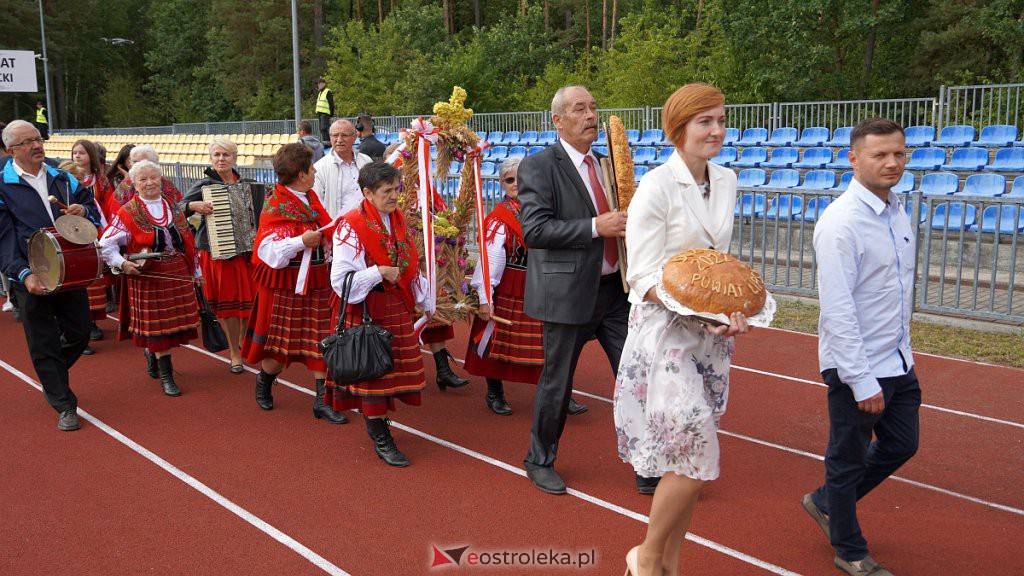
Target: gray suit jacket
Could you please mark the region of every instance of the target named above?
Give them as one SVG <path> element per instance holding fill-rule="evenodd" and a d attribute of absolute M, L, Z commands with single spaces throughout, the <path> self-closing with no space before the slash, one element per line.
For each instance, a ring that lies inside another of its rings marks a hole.
<path fill-rule="evenodd" d="M 603 255 L 603 238 L 592 238 L 592 219 L 598 215 L 589 194 L 578 172 L 560 143 L 555 143 L 544 150 L 523 159 L 518 169 L 518 187 L 521 204 L 520 218 L 525 241 L 529 249 L 524 311 L 530 316 L 543 321 L 568 324 L 585 324 L 593 318 L 600 283 Z"/>

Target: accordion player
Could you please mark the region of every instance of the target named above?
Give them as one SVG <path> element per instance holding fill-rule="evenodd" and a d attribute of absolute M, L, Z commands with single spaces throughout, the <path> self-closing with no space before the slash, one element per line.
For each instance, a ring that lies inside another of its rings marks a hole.
<path fill-rule="evenodd" d="M 254 200 L 255 196 L 263 197 L 265 193 L 265 185 L 251 182 L 240 182 L 233 184 L 209 184 L 202 187 L 202 200 L 213 205 L 213 213 L 204 217 L 210 254 L 214 260 L 221 260 L 252 252 L 259 216 Z"/>

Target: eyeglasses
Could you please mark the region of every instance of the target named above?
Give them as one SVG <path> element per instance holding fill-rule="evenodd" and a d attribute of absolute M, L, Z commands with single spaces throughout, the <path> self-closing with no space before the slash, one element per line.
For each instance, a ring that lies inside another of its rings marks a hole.
<path fill-rule="evenodd" d="M 516 183 L 516 178 L 514 177 L 507 177 L 502 180 L 505 184 L 512 184 Z"/>
<path fill-rule="evenodd" d="M 20 146 L 31 146 L 35 144 L 41 144 L 45 142 L 44 138 L 39 137 L 39 138 L 23 140 L 22 142 L 13 144 L 7 147 L 12 148 Z"/>
<path fill-rule="evenodd" d="M 351 138 L 357 135 L 356 134 L 355 132 L 347 132 L 345 133 L 338 133 L 332 134 L 330 135 L 331 139 L 344 138 Z"/>

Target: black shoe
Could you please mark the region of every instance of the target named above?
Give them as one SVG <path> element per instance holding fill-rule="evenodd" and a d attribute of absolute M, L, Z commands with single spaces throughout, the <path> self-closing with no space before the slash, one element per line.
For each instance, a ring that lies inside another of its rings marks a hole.
<path fill-rule="evenodd" d="M 116 300 L 113 286 L 109 286 L 106 290 L 106 295 L 107 299 L 106 306 L 106 313 L 112 313 L 117 307 L 117 302 Z"/>
<path fill-rule="evenodd" d="M 89 341 L 98 341 L 104 339 L 104 334 L 102 330 L 93 322 L 89 337 Z"/>
<path fill-rule="evenodd" d="M 14 320 L 17 322 L 22 322 L 21 312 L 19 307 L 15 306 L 12 311 L 12 315 Z"/>
<path fill-rule="evenodd" d="M 527 476 L 537 488 L 544 492 L 551 494 L 560 495 L 566 493 L 566 486 L 564 482 L 560 477 L 553 467 L 540 467 L 542 468 L 527 469 Z"/>
<path fill-rule="evenodd" d="M 649 495 L 654 494 L 660 481 L 660 477 L 651 477 L 653 478 L 646 477 L 636 474 L 635 477 L 637 490 L 639 494 Z"/>
<path fill-rule="evenodd" d="M 406 456 L 399 450 L 395 444 L 390 432 L 388 420 L 383 418 L 366 418 L 364 417 L 368 434 L 374 443 L 374 449 L 376 453 L 386 464 L 397 467 L 408 467 L 410 463 Z"/>
<path fill-rule="evenodd" d="M 80 429 L 81 425 L 77 415 L 77 410 L 74 408 L 67 410 L 60 413 L 57 428 L 62 431 L 72 431 Z"/>
<path fill-rule="evenodd" d="M 568 415 L 578 415 L 587 412 L 589 408 L 587 405 L 577 403 L 574 399 L 570 397 L 568 408 Z"/>
<path fill-rule="evenodd" d="M 90 347 L 88 345 L 83 349 L 81 354 L 85 356 L 90 356 L 95 354 L 95 350 Z"/>
<path fill-rule="evenodd" d="M 173 368 L 170 354 L 157 358 L 157 362 L 160 381 L 164 394 L 173 397 L 181 396 L 181 391 L 173 378 Z"/>
<path fill-rule="evenodd" d="M 465 386 L 469 384 L 469 380 L 458 377 L 452 370 L 449 363 L 450 355 L 446 349 L 442 349 L 433 354 L 436 366 L 437 384 L 440 390 L 444 391 L 448 388 L 457 388 Z"/>
<path fill-rule="evenodd" d="M 501 380 L 489 378 L 487 380 L 488 389 L 485 398 L 487 404 L 491 411 L 499 415 L 508 415 L 512 414 L 512 410 L 510 406 L 505 400 L 503 392 L 503 384 Z"/>
<path fill-rule="evenodd" d="M 147 373 L 151 378 L 156 379 L 160 377 L 156 358 L 148 349 L 144 349 L 144 354 L 146 359 L 147 367 Z"/>
<path fill-rule="evenodd" d="M 325 418 L 330 424 L 345 424 L 348 420 L 344 415 L 335 411 L 332 406 L 327 406 L 324 402 L 326 392 L 325 379 L 315 379 L 316 392 L 313 409 L 313 414 L 316 419 Z"/>
<path fill-rule="evenodd" d="M 276 379 L 276 375 L 272 375 L 261 370 L 256 377 L 256 387 L 255 391 L 256 401 L 260 408 L 264 410 L 273 410 L 273 400 L 271 388 Z"/>
<path fill-rule="evenodd" d="M 245 370 L 244 365 L 242 364 L 234 364 L 229 367 L 229 372 L 236 375 L 242 374 Z"/>

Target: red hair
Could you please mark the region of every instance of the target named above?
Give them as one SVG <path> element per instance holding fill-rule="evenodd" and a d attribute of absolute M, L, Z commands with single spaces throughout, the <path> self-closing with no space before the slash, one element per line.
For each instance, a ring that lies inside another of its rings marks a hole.
<path fill-rule="evenodd" d="M 725 97 L 719 89 L 704 83 L 691 83 L 683 86 L 676 90 L 667 100 L 663 109 L 663 123 L 665 135 L 677 148 L 682 146 L 687 123 L 698 114 L 703 111 L 720 106 L 725 106 Z"/>

